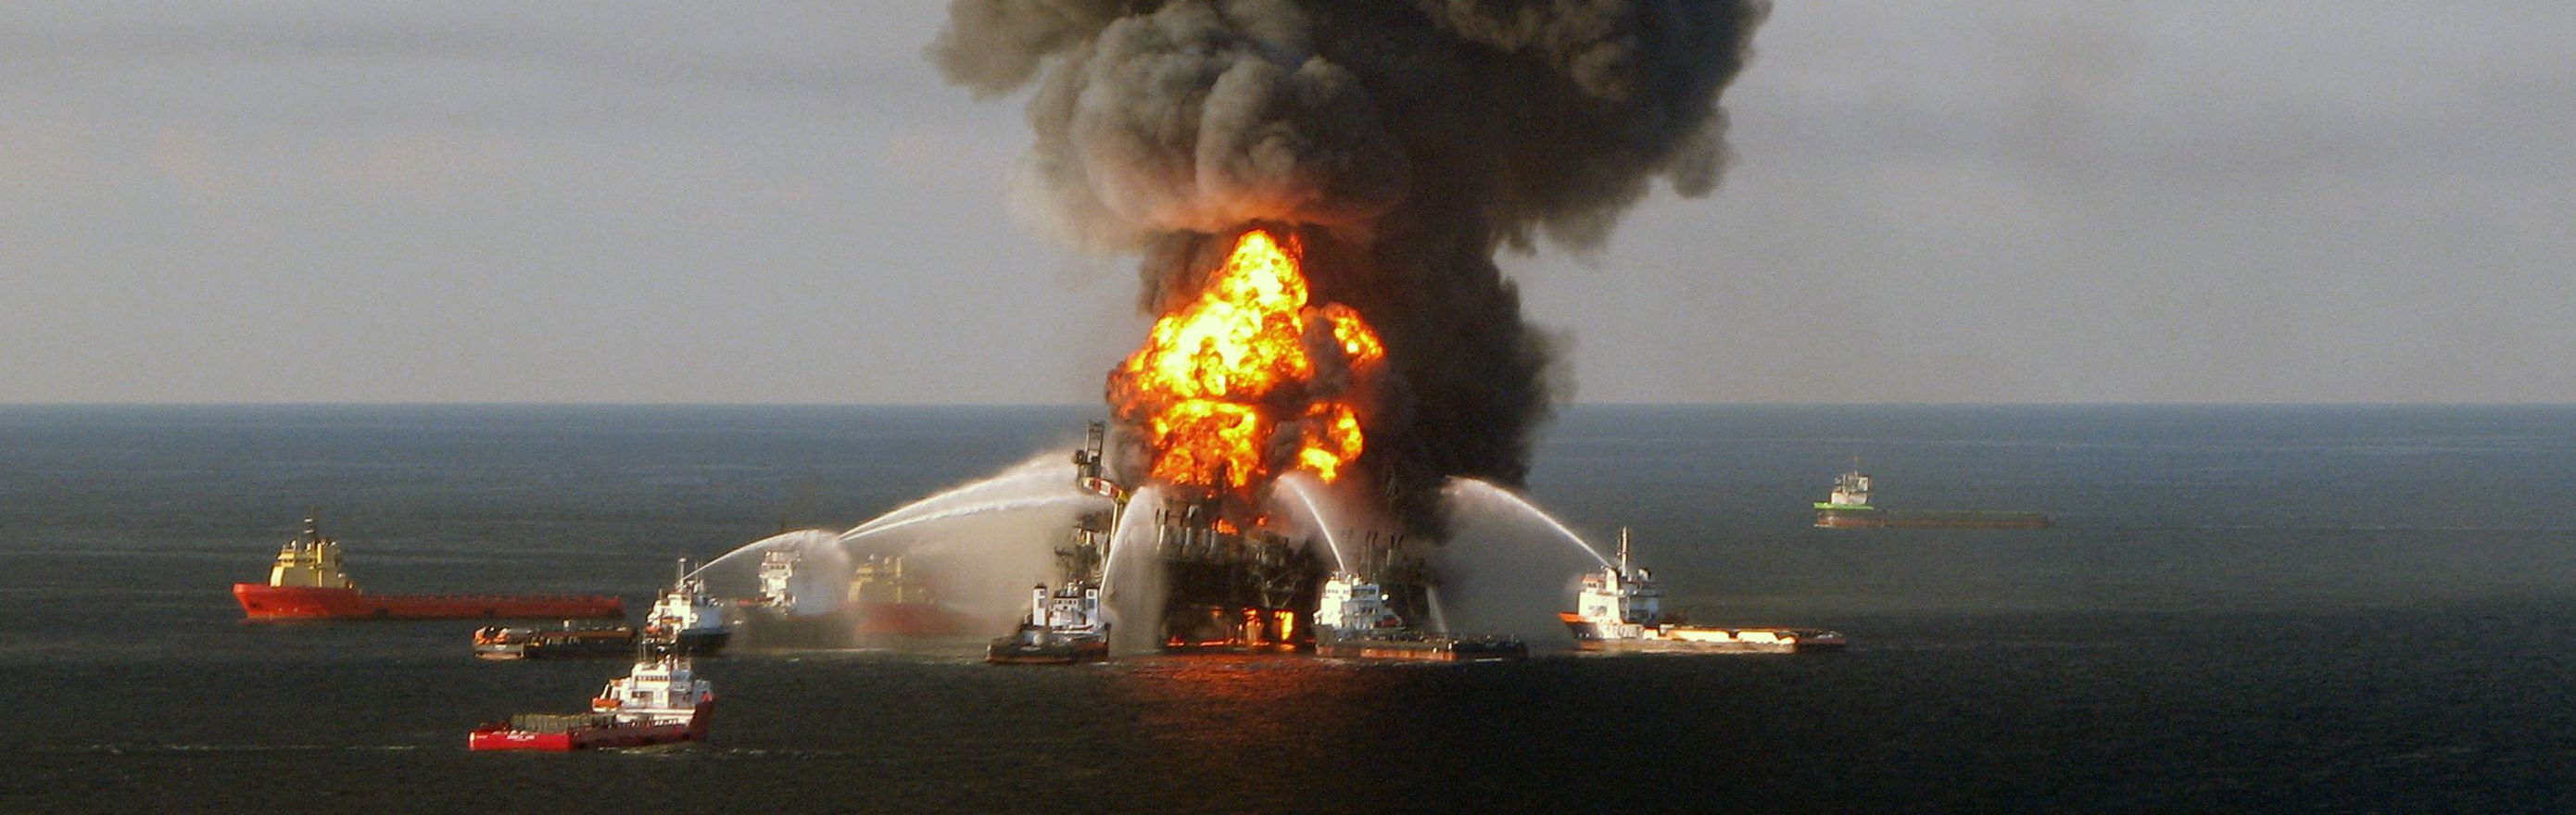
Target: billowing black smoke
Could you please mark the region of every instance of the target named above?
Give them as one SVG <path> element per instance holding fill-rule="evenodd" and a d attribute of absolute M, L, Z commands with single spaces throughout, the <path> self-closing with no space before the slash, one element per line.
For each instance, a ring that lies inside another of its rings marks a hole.
<path fill-rule="evenodd" d="M 1027 113 L 1037 138 L 1019 189 L 1021 212 L 1093 250 L 1142 253 L 1149 309 L 1188 294 L 1246 227 L 1258 224 L 1294 231 L 1317 299 L 1350 304 L 1382 335 L 1395 374 L 1381 405 L 1364 419 L 1369 445 L 1362 463 L 1384 480 L 1392 506 L 1420 531 L 1437 529 L 1436 489 L 1453 474 L 1517 486 L 1527 475 L 1530 433 L 1550 410 L 1549 347 L 1522 318 L 1517 290 L 1492 261 L 1497 248 L 1532 249 L 1541 237 L 1572 249 L 1595 247 L 1658 176 L 1689 197 L 1711 192 L 1727 159 L 1718 96 L 1743 65 L 1750 35 L 1769 7 L 1756 0 L 952 0 L 950 25 L 929 52 L 950 80 L 988 97 L 1040 81 Z"/>

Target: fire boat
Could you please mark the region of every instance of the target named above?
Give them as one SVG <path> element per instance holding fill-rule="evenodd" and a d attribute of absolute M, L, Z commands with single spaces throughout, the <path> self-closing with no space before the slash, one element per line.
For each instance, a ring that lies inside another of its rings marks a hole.
<path fill-rule="evenodd" d="M 1430 610 L 1430 579 L 1418 563 L 1400 555 L 1402 538 L 1369 541 L 1361 546 L 1360 560 L 1376 579 L 1355 571 L 1334 571 L 1323 584 L 1314 615 L 1314 651 L 1323 657 L 1440 661 L 1524 660 L 1528 654 L 1526 642 L 1513 637 L 1458 635 L 1432 630 L 1408 622 L 1408 615 L 1417 619 Z"/>
<path fill-rule="evenodd" d="M 231 589 L 249 621 L 350 619 L 621 618 L 625 613 L 622 599 L 609 595 L 404 595 L 372 594 L 359 589 L 344 571 L 339 542 L 320 532 L 316 517 L 306 517 L 302 533 L 281 546 L 267 583 L 235 583 Z"/>
<path fill-rule="evenodd" d="M 1584 576 L 1575 612 L 1560 612 L 1560 618 L 1571 630 L 1581 651 L 1795 653 L 1842 650 L 1847 644 L 1844 635 L 1835 631 L 1799 628 L 1736 628 L 1685 624 L 1680 615 L 1667 613 L 1662 609 L 1665 590 L 1646 568 L 1630 566 L 1628 531 L 1622 527 L 1617 563 Z"/>
<path fill-rule="evenodd" d="M 1066 664 L 1101 661 L 1108 657 L 1107 625 L 1100 609 L 1100 590 L 1095 584 L 1067 583 L 1053 590 L 1042 584 L 1033 588 L 1031 615 L 1012 635 L 994 639 L 987 647 L 987 661 L 996 664 Z"/>
<path fill-rule="evenodd" d="M 798 550 L 783 547 L 764 552 L 758 574 L 759 598 L 739 602 L 735 641 L 740 647 L 754 649 L 834 648 L 883 640 L 952 636 L 964 631 L 963 617 L 939 602 L 925 577 L 907 570 L 901 555 L 873 554 L 861 558 L 847 576 L 847 591 L 832 587 L 829 593 L 842 595 L 840 604 L 828 612 L 799 611 L 798 577 L 806 562 Z"/>
<path fill-rule="evenodd" d="M 1055 550 L 1059 580 L 1053 588 L 1041 583 L 1032 589 L 1030 613 L 1009 636 L 992 639 L 987 648 L 987 661 L 996 664 L 1069 664 L 1107 659 L 1109 626 L 1101 607 L 1102 570 L 1116 516 L 1114 511 L 1087 513 L 1076 522 L 1066 545 Z M 1102 477 L 1102 447 L 1105 427 L 1095 421 L 1090 427 L 1086 447 L 1074 453 L 1078 486 L 1120 504 L 1120 489 Z"/>
<path fill-rule="evenodd" d="M 702 579 L 695 574 L 688 559 L 678 560 L 674 584 L 662 593 L 646 617 L 643 641 L 645 646 L 669 651 L 681 656 L 714 656 L 721 652 L 731 638 L 732 627 L 719 602 L 707 593 Z"/>

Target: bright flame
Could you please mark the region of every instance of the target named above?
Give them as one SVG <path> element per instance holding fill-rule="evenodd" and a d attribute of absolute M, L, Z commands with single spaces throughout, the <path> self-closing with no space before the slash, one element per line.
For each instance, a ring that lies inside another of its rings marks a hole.
<path fill-rule="evenodd" d="M 1293 248 L 1283 248 L 1270 234 L 1257 230 L 1244 234 L 1226 263 L 1210 277 L 1198 299 L 1156 320 L 1145 345 L 1113 372 L 1109 389 L 1120 415 L 1143 429 L 1153 453 L 1152 476 L 1165 482 L 1242 491 L 1273 476 L 1283 466 L 1311 470 L 1326 482 L 1334 481 L 1365 447 L 1357 411 L 1347 399 L 1348 376 L 1319 383 L 1318 370 L 1371 368 L 1385 357 L 1384 346 L 1355 310 L 1335 302 L 1310 307 L 1308 289 Z M 1282 421 L 1294 422 L 1295 454 L 1277 462 L 1269 454 Z"/>

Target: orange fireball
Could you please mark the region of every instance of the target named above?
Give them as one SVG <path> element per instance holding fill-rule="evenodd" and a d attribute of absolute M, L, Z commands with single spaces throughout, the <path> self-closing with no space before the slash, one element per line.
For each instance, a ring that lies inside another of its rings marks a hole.
<path fill-rule="evenodd" d="M 1144 345 L 1111 374 L 1110 393 L 1120 416 L 1141 428 L 1152 451 L 1152 475 L 1163 482 L 1242 491 L 1275 475 L 1279 467 L 1303 468 L 1331 482 L 1361 453 L 1365 443 L 1351 393 L 1331 390 L 1345 387 L 1349 377 L 1336 377 L 1330 388 L 1316 380 L 1319 369 L 1366 370 L 1384 357 L 1384 346 L 1355 310 L 1336 302 L 1313 307 L 1293 247 L 1283 247 L 1266 231 L 1244 233 L 1225 265 L 1211 275 L 1198 298 L 1156 320 Z M 1275 461 L 1270 452 L 1282 421 L 1295 422 L 1295 452 Z"/>

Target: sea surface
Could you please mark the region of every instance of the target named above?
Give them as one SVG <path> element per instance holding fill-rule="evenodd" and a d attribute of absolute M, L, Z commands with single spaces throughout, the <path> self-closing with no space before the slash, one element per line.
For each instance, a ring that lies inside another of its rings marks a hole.
<path fill-rule="evenodd" d="M 508 712 L 570 710 L 622 666 L 614 662 L 480 663 L 466 654 L 471 622 L 245 625 L 226 587 L 255 579 L 307 509 L 321 511 L 363 585 L 393 591 L 617 592 L 640 608 L 679 556 L 707 558 L 788 527 L 849 527 L 918 497 L 1077 441 L 1092 408 L 440 406 L 148 407 L 0 406 L 0 812 L 340 811 L 1139 812 L 2576 812 L 2576 408 L 2479 406 L 1578 406 L 1557 417 L 1537 446 L 1528 496 L 1600 545 L 1630 526 L 1639 553 L 1698 619 L 1835 627 L 1854 644 L 1835 655 L 1595 657 L 1552 653 L 1518 664 L 1405 665 L 1283 657 L 1156 657 L 1074 668 L 986 667 L 972 638 L 901 649 L 736 655 L 701 663 L 723 700 L 711 743 L 671 751 L 563 755 L 470 754 L 465 731 Z M 1808 505 L 1857 460 L 1888 507 L 2046 511 L 2058 524 L 2046 530 L 1816 530 Z"/>

